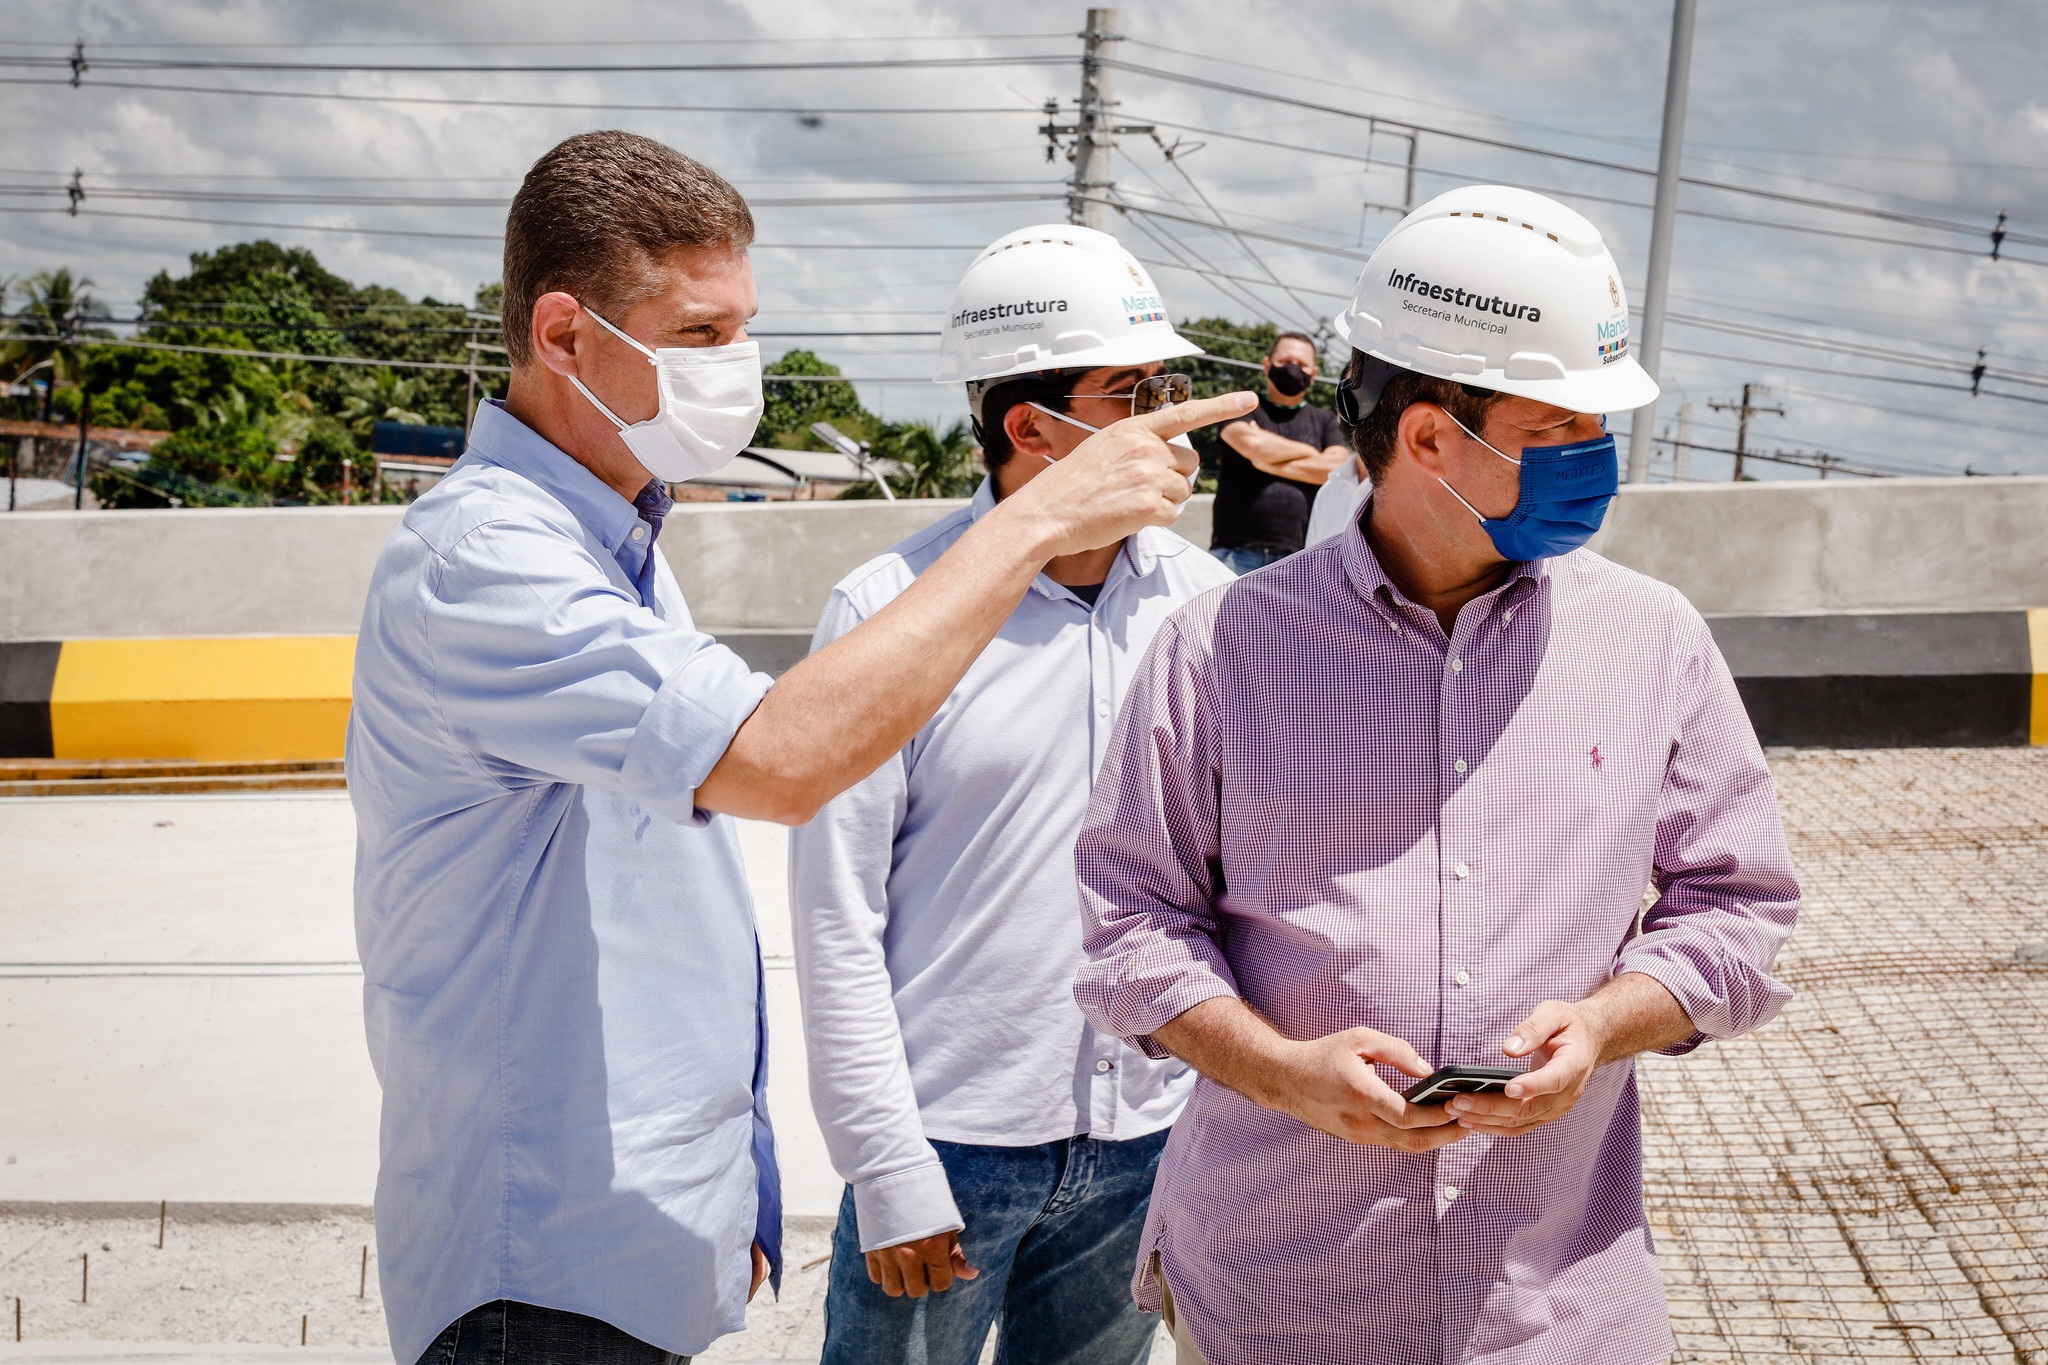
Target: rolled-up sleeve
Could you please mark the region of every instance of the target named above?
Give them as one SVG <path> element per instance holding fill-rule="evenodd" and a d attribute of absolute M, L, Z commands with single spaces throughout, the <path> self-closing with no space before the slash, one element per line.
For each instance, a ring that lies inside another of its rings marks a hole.
<path fill-rule="evenodd" d="M 1703 620 L 1690 612 L 1679 655 L 1677 726 L 1659 799 L 1654 856 L 1654 885 L 1660 897 L 1643 918 L 1641 932 L 1618 953 L 1614 971 L 1649 974 L 1672 993 L 1699 1031 L 1665 1052 L 1678 1056 L 1707 1040 L 1735 1037 L 1770 1021 L 1790 997 L 1790 989 L 1770 974 L 1777 954 L 1793 929 L 1801 896 L 1784 834 L 1774 783 L 1731 675 Z"/>
<path fill-rule="evenodd" d="M 907 809 L 908 754 L 900 751 L 870 776 L 830 802 L 807 824 L 791 831 L 790 892 L 812 1101 L 834 1167 L 853 1189 L 860 1248 L 869 1251 L 964 1227 L 945 1169 L 924 1130 L 895 1003 L 885 946 L 895 842 Z M 863 618 L 842 592 L 834 592 L 822 616 L 812 649 L 836 641 Z"/>
<path fill-rule="evenodd" d="M 679 822 L 701 821 L 693 796 L 771 684 L 709 635 L 664 619 L 615 586 L 583 547 L 540 526 L 507 520 L 477 526 L 447 550 L 430 572 L 424 627 L 435 704 L 451 733 L 498 783 L 561 781 L 618 791 Z"/>
<path fill-rule="evenodd" d="M 1076 848 L 1086 958 L 1074 985 L 1076 1002 L 1096 1028 L 1124 1038 L 1154 1058 L 1168 1055 L 1149 1035 L 1203 1000 L 1239 994 L 1220 945 L 1224 932 L 1213 901 L 1219 878 L 1218 764 L 1206 651 L 1186 636 L 1191 607 L 1168 622 L 1149 649 L 1122 707 Z"/>

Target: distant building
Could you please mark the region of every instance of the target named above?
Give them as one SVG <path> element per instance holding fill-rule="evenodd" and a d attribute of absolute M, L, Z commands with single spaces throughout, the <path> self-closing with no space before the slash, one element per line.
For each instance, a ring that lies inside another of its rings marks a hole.
<path fill-rule="evenodd" d="M 380 485 L 397 490 L 409 502 L 436 484 L 466 449 L 466 433 L 462 427 L 421 425 L 379 420 L 373 424 L 371 446 Z"/>

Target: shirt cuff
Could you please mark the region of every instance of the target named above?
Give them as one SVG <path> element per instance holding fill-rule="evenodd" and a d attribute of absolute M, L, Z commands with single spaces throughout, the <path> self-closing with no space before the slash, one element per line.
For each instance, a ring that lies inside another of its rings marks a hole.
<path fill-rule="evenodd" d="M 737 731 L 759 704 L 774 681 L 765 674 L 751 673 L 736 652 L 708 640 L 666 678 L 646 709 L 629 744 L 620 773 L 628 796 L 680 823 L 705 824 L 712 817 L 695 806 L 695 792 L 727 750 Z"/>
<path fill-rule="evenodd" d="M 853 1190 L 860 1246 L 864 1253 L 965 1227 L 952 1194 L 944 1166 L 935 1161 L 854 1184 Z"/>
<path fill-rule="evenodd" d="M 1774 1018 L 1790 995 L 1790 990 L 1765 973 L 1757 972 L 1740 977 L 1737 984 L 1753 984 L 1761 988 L 1747 991 L 1723 989 L 1727 994 L 1754 997 L 1745 999 L 1725 999 L 1713 989 L 1710 976 L 1685 951 L 1698 945 L 1663 943 L 1648 938 L 1639 940 L 1618 958 L 1612 970 L 1613 977 L 1632 972 L 1648 976 L 1668 990 L 1694 1025 L 1695 1032 L 1680 1042 L 1655 1050 L 1659 1056 L 1684 1056 L 1708 1041 L 1722 1041 L 1754 1030 Z"/>
<path fill-rule="evenodd" d="M 1156 1060 L 1174 1055 L 1155 1040 L 1152 1033 L 1205 1001 L 1216 998 L 1240 998 L 1235 985 L 1207 968 L 1206 964 L 1193 963 L 1185 975 L 1148 998 L 1114 1010 L 1089 1008 L 1087 1000 L 1082 999 L 1083 1013 L 1102 1030 L 1120 1036 L 1146 1056 Z M 1077 999 L 1084 993 L 1077 990 Z"/>

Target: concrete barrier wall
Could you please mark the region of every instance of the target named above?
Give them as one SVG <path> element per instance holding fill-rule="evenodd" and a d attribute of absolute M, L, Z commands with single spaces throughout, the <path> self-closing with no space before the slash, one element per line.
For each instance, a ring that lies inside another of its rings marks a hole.
<path fill-rule="evenodd" d="M 1772 483 L 1625 489 L 1594 548 L 1678 587 L 1708 615 L 2004 609 L 2048 605 L 2048 478 Z M 396 507 L 0 514 L 0 640 L 354 633 L 375 554 L 401 516 Z M 808 631 L 831 585 L 848 570 L 959 504 L 898 502 L 679 505 L 662 541 L 699 621 L 710 627 L 768 632 Z M 1209 499 L 1191 502 L 1177 530 L 1205 546 L 1211 525 Z"/>
<path fill-rule="evenodd" d="M 1625 488 L 1592 547 L 1606 556 L 1678 587 L 1707 615 L 1837 611 L 1970 610 L 2035 607 L 2048 604 L 2048 476 L 2027 478 L 1842 480 Z"/>
<path fill-rule="evenodd" d="M 1773 484 L 1624 490 L 1595 548 L 1675 585 L 1709 616 L 1765 742 L 1804 744 L 2048 743 L 2048 509 L 2048 478 Z M 304 757 L 336 752 L 347 705 L 347 659 L 373 563 L 403 512 L 397 508 L 0 514 L 0 757 Z M 762 670 L 779 673 L 801 658 L 829 587 L 853 567 L 958 506 L 958 502 L 679 505 L 662 540 L 698 620 Z M 1211 500 L 1192 501 L 1176 528 L 1200 545 L 1208 540 Z"/>

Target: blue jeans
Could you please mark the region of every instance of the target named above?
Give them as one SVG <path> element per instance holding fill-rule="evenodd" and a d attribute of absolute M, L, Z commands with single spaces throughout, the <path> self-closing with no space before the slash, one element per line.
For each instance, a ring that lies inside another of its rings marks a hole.
<path fill-rule="evenodd" d="M 1289 553 L 1284 551 L 1231 547 L 1217 547 L 1210 550 L 1211 555 L 1235 573 L 1241 576 L 1285 558 Z"/>
<path fill-rule="evenodd" d="M 665 1352 L 598 1319 L 559 1310 L 502 1300 L 478 1307 L 449 1325 L 424 1351 L 416 1365 L 686 1365 L 691 1358 Z"/>
<path fill-rule="evenodd" d="M 999 1323 L 997 1365 L 1133 1365 L 1146 1359 L 1159 1319 L 1134 1307 L 1129 1290 L 1158 1159 L 1168 1135 L 1163 1132 L 1125 1141 L 1100 1141 L 1085 1136 L 1021 1149 L 934 1142 L 964 1221 L 962 1248 L 980 1277 L 920 1298 L 890 1298 L 868 1277 L 850 1188 L 844 1197 L 835 1236 L 827 1300 L 823 1365 L 975 1365 L 992 1324 Z"/>

